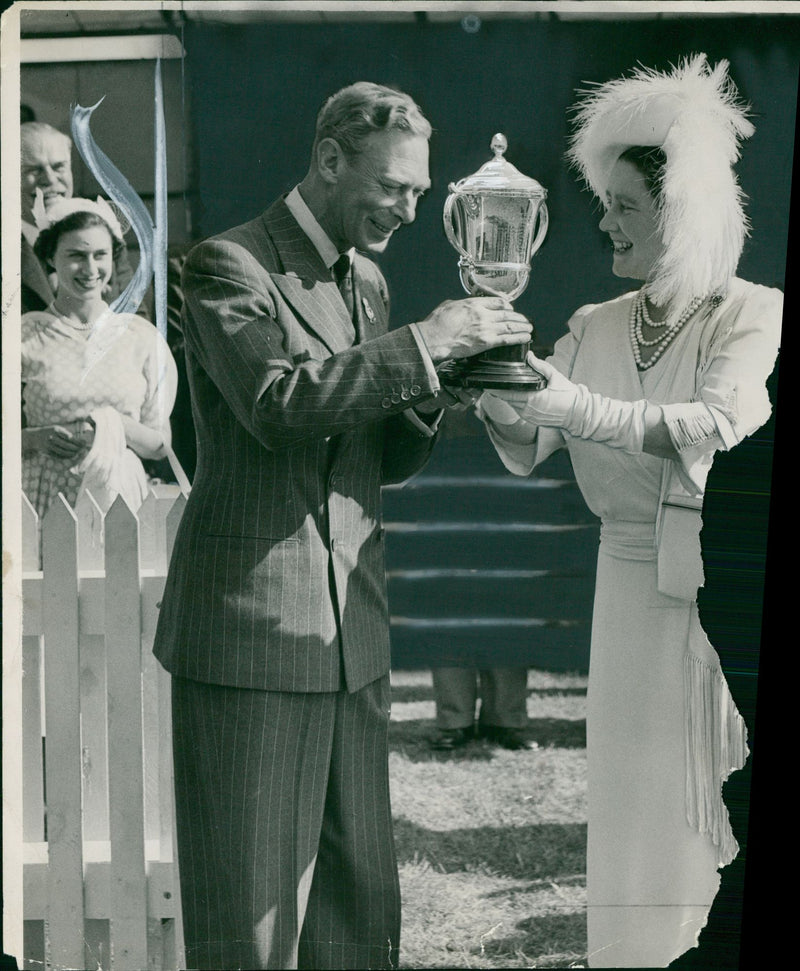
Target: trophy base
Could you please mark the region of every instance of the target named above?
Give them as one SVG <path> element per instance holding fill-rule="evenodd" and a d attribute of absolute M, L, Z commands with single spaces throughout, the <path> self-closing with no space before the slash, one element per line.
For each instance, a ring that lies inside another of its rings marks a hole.
<path fill-rule="evenodd" d="M 546 379 L 524 362 L 502 361 L 496 362 L 488 361 L 480 357 L 446 362 L 436 370 L 444 386 L 490 390 L 541 390 L 547 386 Z"/>

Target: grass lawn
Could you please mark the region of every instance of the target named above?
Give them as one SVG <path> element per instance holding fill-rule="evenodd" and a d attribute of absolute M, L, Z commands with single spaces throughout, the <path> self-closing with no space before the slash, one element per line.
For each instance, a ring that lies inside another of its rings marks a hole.
<path fill-rule="evenodd" d="M 530 751 L 510 752 L 485 742 L 475 742 L 453 753 L 433 752 L 427 744 L 436 727 L 431 675 L 425 671 L 398 671 L 392 673 L 392 718 L 390 738 L 390 774 L 403 906 L 401 961 L 402 968 L 564 968 L 585 966 L 586 941 L 585 916 L 586 778 L 585 725 L 586 677 L 530 671 L 528 685 L 529 736 L 538 746 Z"/>

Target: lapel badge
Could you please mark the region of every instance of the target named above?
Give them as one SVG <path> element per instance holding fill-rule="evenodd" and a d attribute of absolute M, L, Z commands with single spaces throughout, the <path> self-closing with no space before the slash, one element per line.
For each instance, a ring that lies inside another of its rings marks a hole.
<path fill-rule="evenodd" d="M 364 311 L 367 317 L 371 323 L 375 323 L 376 317 L 374 312 L 366 297 L 362 296 L 362 303 Z"/>

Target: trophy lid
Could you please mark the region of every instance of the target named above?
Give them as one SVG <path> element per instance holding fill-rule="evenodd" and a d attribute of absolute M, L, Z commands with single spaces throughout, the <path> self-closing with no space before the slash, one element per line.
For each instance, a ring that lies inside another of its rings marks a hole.
<path fill-rule="evenodd" d="M 490 145 L 495 157 L 485 164 L 475 173 L 449 186 L 450 192 L 481 194 L 521 195 L 544 200 L 548 191 L 536 180 L 524 175 L 512 164 L 502 157 L 507 149 L 507 138 L 501 133 L 496 133 L 492 139 Z"/>

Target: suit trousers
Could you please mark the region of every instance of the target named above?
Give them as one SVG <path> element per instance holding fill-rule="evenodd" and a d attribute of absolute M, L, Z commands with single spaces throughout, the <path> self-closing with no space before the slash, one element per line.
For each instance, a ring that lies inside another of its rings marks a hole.
<path fill-rule="evenodd" d="M 382 969 L 398 966 L 400 895 L 391 819 L 388 772 L 389 679 L 387 675 L 355 692 L 287 693 L 218 686 L 173 677 L 173 731 L 178 845 L 187 968 L 193 969 Z"/>
<path fill-rule="evenodd" d="M 436 703 L 437 726 L 444 730 L 472 727 L 476 717 L 476 703 L 480 695 L 480 712 L 478 717 L 481 725 L 501 727 L 524 728 L 527 724 L 527 668 L 500 668 L 484 670 L 456 667 L 432 669 L 434 694 Z"/>

